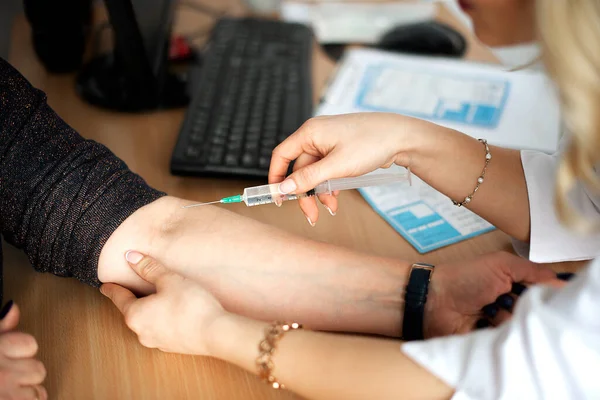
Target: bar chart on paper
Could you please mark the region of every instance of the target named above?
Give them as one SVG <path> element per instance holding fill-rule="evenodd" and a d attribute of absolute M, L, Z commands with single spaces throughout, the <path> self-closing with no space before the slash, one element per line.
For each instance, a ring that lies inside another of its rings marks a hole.
<path fill-rule="evenodd" d="M 390 65 L 370 66 L 366 71 L 356 102 L 356 107 L 370 111 L 394 112 L 440 122 L 451 122 L 490 128 L 497 126 L 503 113 L 511 84 L 505 80 L 494 80 L 479 78 L 475 76 L 465 77 L 461 76 L 451 77 L 415 70 L 400 69 Z"/>

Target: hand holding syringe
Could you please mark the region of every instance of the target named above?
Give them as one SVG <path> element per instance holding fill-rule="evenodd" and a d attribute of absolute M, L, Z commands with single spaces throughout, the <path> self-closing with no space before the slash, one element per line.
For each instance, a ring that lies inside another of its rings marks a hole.
<path fill-rule="evenodd" d="M 297 194 L 283 194 L 279 192 L 279 184 L 270 184 L 245 188 L 243 194 L 227 197 L 217 201 L 206 203 L 201 203 L 185 206 L 182 208 L 190 208 L 204 205 L 221 203 L 227 204 L 244 202 L 248 206 L 252 206 L 275 203 L 280 204 L 284 201 L 293 200 L 323 194 L 331 194 L 335 191 L 355 189 L 373 186 L 377 186 L 406 181 L 410 181 L 410 170 L 388 173 L 372 173 L 357 177 L 333 179 L 328 180 L 318 185 L 313 189 L 305 193 Z"/>

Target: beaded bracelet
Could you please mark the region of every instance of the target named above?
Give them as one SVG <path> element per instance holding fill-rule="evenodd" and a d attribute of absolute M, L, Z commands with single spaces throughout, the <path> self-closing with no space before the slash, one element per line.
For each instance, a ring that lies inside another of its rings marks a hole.
<path fill-rule="evenodd" d="M 470 203 L 472 199 L 475 194 L 479 189 L 480 185 L 484 182 L 485 174 L 489 163 L 492 157 L 486 139 L 477 139 L 485 146 L 485 163 L 482 171 L 480 175 L 477 179 L 477 183 L 472 193 L 467 196 L 462 202 L 458 202 L 453 200 L 452 201 L 454 205 L 460 207 L 465 206 Z"/>
<path fill-rule="evenodd" d="M 287 331 L 301 329 L 303 325 L 296 323 L 292 323 L 274 322 L 265 329 L 265 337 L 259 344 L 259 355 L 256 360 L 259 372 L 259 377 L 264 381 L 269 384 L 275 389 L 282 389 L 286 388 L 283 384 L 279 383 L 272 373 L 274 365 L 272 358 L 277 347 L 277 343 Z"/>

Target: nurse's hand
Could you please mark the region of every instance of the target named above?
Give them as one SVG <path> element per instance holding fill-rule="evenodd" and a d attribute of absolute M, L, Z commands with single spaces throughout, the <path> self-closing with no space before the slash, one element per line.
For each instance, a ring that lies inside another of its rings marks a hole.
<path fill-rule="evenodd" d="M 127 326 L 136 333 L 141 344 L 149 348 L 157 348 L 166 352 L 201 355 L 209 355 L 207 344 L 208 337 L 207 332 L 214 320 L 226 314 L 226 312 L 216 298 L 198 284 L 166 268 L 156 260 L 137 252 L 129 251 L 126 256 L 130 266 L 140 277 L 156 287 L 156 293 L 139 299 L 131 291 L 116 284 L 103 284 L 100 291 L 111 300 L 123 315 Z"/>
<path fill-rule="evenodd" d="M 20 315 L 19 309 L 16 304 L 10 303 L 8 311 L 0 321 L 0 400 L 18 399 L 31 400 L 44 400 L 48 398 L 46 390 L 41 385 L 45 378 L 46 372 L 44 365 L 34 357 L 38 349 L 38 345 L 34 337 L 28 334 L 16 331 Z M 6 307 L 2 313 L 6 312 Z"/>
<path fill-rule="evenodd" d="M 426 132 L 447 129 L 422 120 L 389 113 L 356 113 L 336 116 L 323 116 L 310 119 L 278 146 L 274 149 L 269 174 L 269 183 L 281 183 L 280 188 L 281 193 L 300 193 L 307 192 L 323 181 L 334 178 L 359 176 L 373 171 L 379 168 L 388 168 L 393 164 L 408 166 L 410 162 L 408 155 L 413 147 L 422 146 L 421 142 L 432 139 Z M 312 224 L 318 220 L 318 209 L 314 197 L 298 201 L 302 210 Z M 334 215 L 339 205 L 335 196 L 323 195 L 318 198 Z M 285 180 L 288 165 L 296 159 L 293 173 Z"/>

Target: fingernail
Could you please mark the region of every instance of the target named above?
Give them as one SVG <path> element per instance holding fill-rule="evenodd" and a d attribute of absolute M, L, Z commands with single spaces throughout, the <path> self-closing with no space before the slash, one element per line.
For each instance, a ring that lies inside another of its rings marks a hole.
<path fill-rule="evenodd" d="M 482 308 L 482 312 L 488 317 L 490 318 L 494 318 L 497 314 L 499 310 L 498 305 L 494 304 L 490 304 L 488 305 L 487 305 Z"/>
<path fill-rule="evenodd" d="M 296 183 L 291 179 L 287 179 L 289 180 L 285 180 L 279 185 L 279 189 L 280 193 L 285 194 L 291 193 L 293 191 L 297 188 Z"/>
<path fill-rule="evenodd" d="M 557 278 L 564 281 L 568 281 L 572 279 L 575 275 L 574 273 L 564 272 L 566 273 L 557 273 Z"/>
<path fill-rule="evenodd" d="M 315 223 L 314 223 L 307 215 L 306 218 L 309 224 L 313 227 L 317 224 Z"/>
<path fill-rule="evenodd" d="M 135 265 L 136 264 L 143 258 L 143 255 L 141 253 L 134 251 L 128 251 L 125 256 L 126 260 L 130 263 Z"/>
<path fill-rule="evenodd" d="M 328 205 L 323 205 L 330 214 L 330 215 L 334 216 L 337 214 L 331 210 L 332 209 L 327 206 Z"/>
<path fill-rule="evenodd" d="M 497 298 L 496 303 L 499 307 L 504 309 L 508 311 L 511 311 L 514 304 L 514 300 L 513 297 L 508 294 L 505 294 L 501 295 Z"/>
<path fill-rule="evenodd" d="M 490 326 L 490 324 L 488 320 L 484 319 L 478 319 L 476 323 L 476 329 L 480 329 L 485 328 Z"/>
<path fill-rule="evenodd" d="M 106 296 L 106 295 L 103 289 L 103 287 L 102 285 L 99 289 L 100 293 L 105 296 Z"/>
<path fill-rule="evenodd" d="M 519 296 L 527 290 L 527 288 L 525 285 L 518 283 L 513 283 L 511 290 L 511 292 L 518 296 Z"/>
<path fill-rule="evenodd" d="M 13 300 L 9 300 L 0 311 L 0 320 L 5 318 L 5 317 L 10 311 L 14 303 Z"/>

